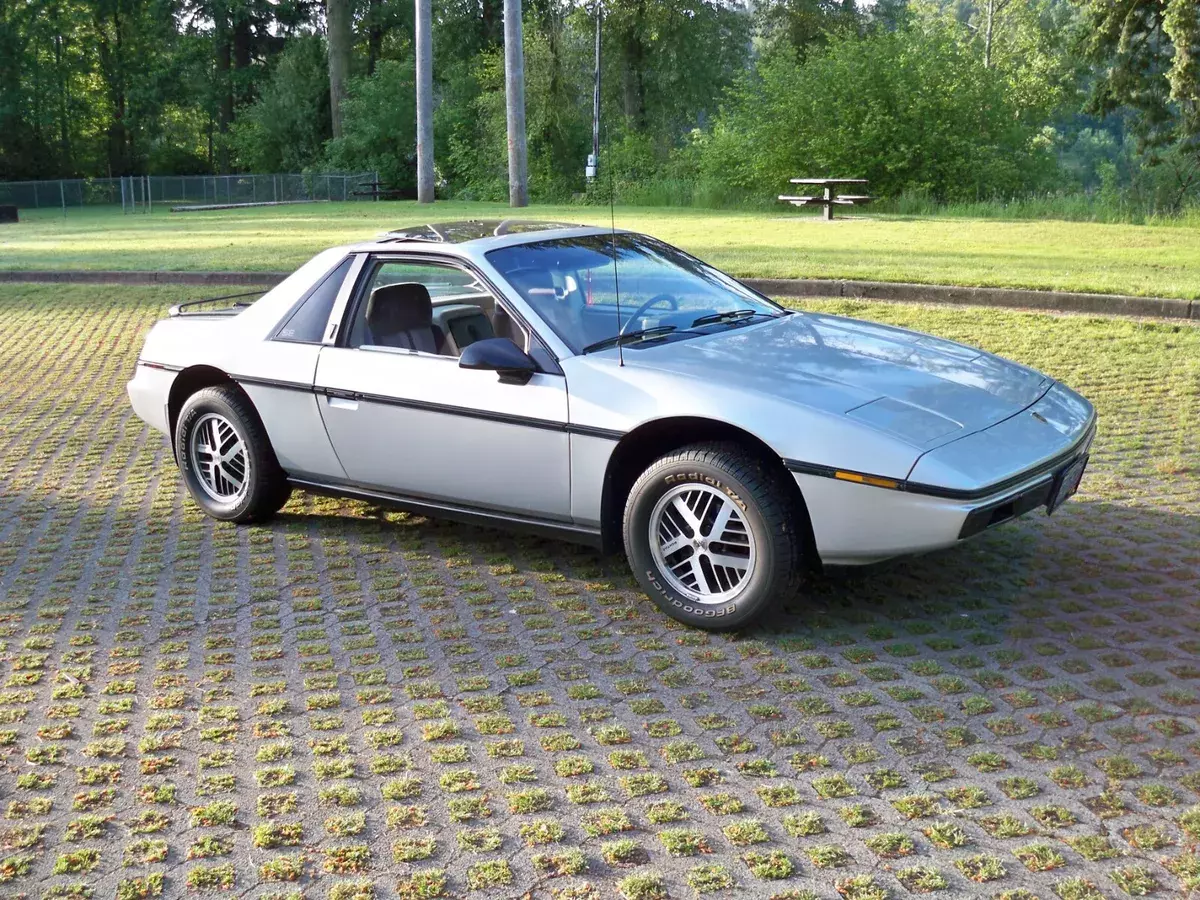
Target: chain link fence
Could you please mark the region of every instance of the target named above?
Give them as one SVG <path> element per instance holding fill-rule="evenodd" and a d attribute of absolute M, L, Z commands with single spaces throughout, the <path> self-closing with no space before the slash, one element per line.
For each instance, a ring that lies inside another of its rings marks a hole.
<path fill-rule="evenodd" d="M 375 200 L 380 181 L 376 172 L 357 173 L 272 174 L 195 176 L 128 176 L 117 178 L 68 179 L 0 183 L 0 205 L 14 205 L 21 209 L 67 209 L 97 206 L 120 206 L 125 213 L 144 213 L 156 206 L 195 206 L 324 201 Z"/>

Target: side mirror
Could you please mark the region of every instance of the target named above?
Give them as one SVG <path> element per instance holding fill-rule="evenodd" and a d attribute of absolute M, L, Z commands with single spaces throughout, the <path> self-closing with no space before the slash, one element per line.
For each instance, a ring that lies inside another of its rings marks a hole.
<path fill-rule="evenodd" d="M 537 363 L 527 354 L 508 338 L 487 338 L 475 342 L 469 345 L 462 351 L 459 364 L 460 368 L 497 371 L 503 384 L 526 384 L 538 369 Z"/>

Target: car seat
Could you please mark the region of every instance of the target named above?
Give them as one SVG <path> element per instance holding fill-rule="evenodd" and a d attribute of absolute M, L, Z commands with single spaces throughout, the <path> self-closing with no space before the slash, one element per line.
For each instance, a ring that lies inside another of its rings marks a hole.
<path fill-rule="evenodd" d="M 406 282 L 381 286 L 373 290 L 369 298 L 366 313 L 367 338 L 366 343 L 378 346 L 401 348 L 436 354 L 442 353 L 443 337 L 433 323 L 432 301 L 427 288 L 421 283 Z"/>

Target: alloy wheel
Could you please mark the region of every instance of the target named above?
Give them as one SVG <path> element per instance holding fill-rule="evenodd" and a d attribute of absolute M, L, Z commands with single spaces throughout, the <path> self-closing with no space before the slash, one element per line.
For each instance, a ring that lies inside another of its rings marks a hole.
<path fill-rule="evenodd" d="M 191 466 L 197 476 L 199 484 L 208 496 L 220 503 L 230 503 L 240 498 L 248 488 L 250 469 L 248 453 L 244 442 L 233 424 L 223 416 L 215 413 L 205 413 L 193 426 L 189 439 L 189 453 Z"/>
<path fill-rule="evenodd" d="M 714 604 L 726 602 L 738 594 L 753 573 L 756 558 L 755 541 L 741 508 L 722 491 L 709 485 L 690 483 L 671 488 L 656 503 L 649 520 L 649 539 L 653 557 L 662 575 L 675 590 L 699 603 Z"/>

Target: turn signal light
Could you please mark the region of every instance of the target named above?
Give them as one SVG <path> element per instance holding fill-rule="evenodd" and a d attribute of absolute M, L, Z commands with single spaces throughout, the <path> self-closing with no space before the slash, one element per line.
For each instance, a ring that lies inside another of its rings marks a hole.
<path fill-rule="evenodd" d="M 899 489 L 899 483 L 896 481 L 875 476 L 845 471 L 835 471 L 835 478 L 842 480 L 884 488 L 893 489 Z"/>

